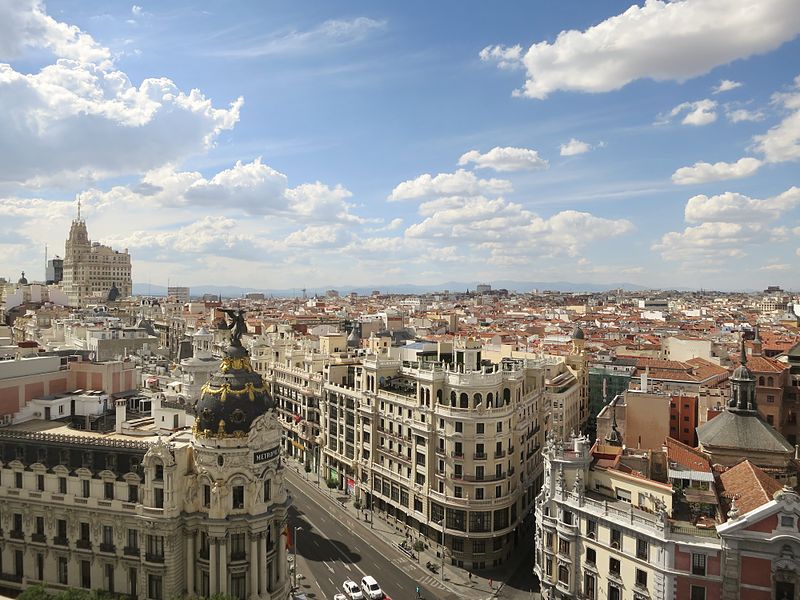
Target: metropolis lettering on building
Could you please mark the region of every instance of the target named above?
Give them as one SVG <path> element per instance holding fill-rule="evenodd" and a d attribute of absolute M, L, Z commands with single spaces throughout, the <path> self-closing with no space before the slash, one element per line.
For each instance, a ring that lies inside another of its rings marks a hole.
<path fill-rule="evenodd" d="M 280 450 L 280 446 L 276 446 L 267 450 L 263 450 L 254 452 L 253 456 L 253 460 L 254 464 L 265 462 L 271 460 L 275 458 L 279 455 Z"/>

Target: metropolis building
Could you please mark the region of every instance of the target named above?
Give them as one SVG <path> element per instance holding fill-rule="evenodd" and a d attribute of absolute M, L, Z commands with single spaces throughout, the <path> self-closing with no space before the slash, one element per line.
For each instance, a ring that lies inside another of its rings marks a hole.
<path fill-rule="evenodd" d="M 289 592 L 285 531 L 289 501 L 284 484 L 280 448 L 280 427 L 274 416 L 274 404 L 260 376 L 253 371 L 248 354 L 235 334 L 218 371 L 212 374 L 194 408 L 195 424 L 161 437 L 151 418 L 129 418 L 127 400 L 121 399 L 109 410 L 108 429 L 86 426 L 89 421 L 79 406 L 61 418 L 16 421 L 0 430 L 0 589 L 12 595 L 31 585 L 41 584 L 53 592 L 78 587 L 151 600 L 220 594 L 248 600 L 285 599 Z"/>

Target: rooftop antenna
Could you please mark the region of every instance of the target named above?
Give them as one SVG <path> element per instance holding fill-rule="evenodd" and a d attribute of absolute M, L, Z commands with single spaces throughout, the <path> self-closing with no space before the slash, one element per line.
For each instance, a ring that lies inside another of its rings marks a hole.
<path fill-rule="evenodd" d="M 77 220 L 80 221 L 81 219 L 81 200 L 80 196 L 78 196 L 77 201 Z"/>

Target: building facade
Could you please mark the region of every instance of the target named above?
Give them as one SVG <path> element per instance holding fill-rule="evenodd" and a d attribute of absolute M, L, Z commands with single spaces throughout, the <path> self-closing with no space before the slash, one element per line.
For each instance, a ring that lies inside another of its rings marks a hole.
<path fill-rule="evenodd" d="M 92 301 L 104 302 L 109 299 L 113 287 L 117 289 L 117 297 L 127 298 L 132 295 L 131 259 L 126 248 L 122 253 L 107 246 L 89 240 L 86 224 L 79 216 L 72 223 L 65 245 L 65 253 L 63 265 L 63 280 L 62 284 L 71 304 L 75 306 L 83 306 Z"/>
<path fill-rule="evenodd" d="M 80 588 L 155 600 L 189 596 L 224 594 L 243 599 L 285 600 L 289 592 L 285 531 L 289 499 L 283 481 L 279 430 L 272 402 L 260 377 L 252 370 L 246 351 L 231 345 L 217 373 L 205 385 L 197 405 L 195 425 L 162 437 L 147 419 L 129 419 L 124 398 L 110 408 L 112 430 L 94 431 L 80 429 L 81 415 L 23 420 L 0 429 L 0 518 L 2 529 L 0 549 L 0 585 L 10 594 L 36 583 L 54 591 Z"/>

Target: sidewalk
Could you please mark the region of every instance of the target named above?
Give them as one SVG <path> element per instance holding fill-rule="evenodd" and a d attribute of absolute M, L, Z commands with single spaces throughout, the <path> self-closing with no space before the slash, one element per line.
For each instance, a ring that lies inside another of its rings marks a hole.
<path fill-rule="evenodd" d="M 426 543 L 426 548 L 420 552 L 413 551 L 421 570 L 427 574 L 420 582 L 423 591 L 429 588 L 448 590 L 460 598 L 470 598 L 482 600 L 493 598 L 510 598 L 511 596 L 504 593 L 506 582 L 522 565 L 526 552 L 513 552 L 511 560 L 499 567 L 473 572 L 471 577 L 468 571 L 451 565 L 446 557 L 442 568 L 442 558 L 438 551 L 439 545 L 431 544 L 416 531 L 380 512 L 354 508 L 352 496 L 340 490 L 330 490 L 324 479 L 317 480 L 316 473 L 305 473 L 303 464 L 295 459 L 286 457 L 286 466 L 310 487 L 316 489 L 321 496 L 362 523 L 363 527 L 383 535 L 393 546 L 398 547 L 405 540 L 410 549 L 418 539 Z M 437 572 L 435 573 L 426 568 L 427 561 L 435 565 Z M 371 514 L 375 519 L 370 522 Z"/>

